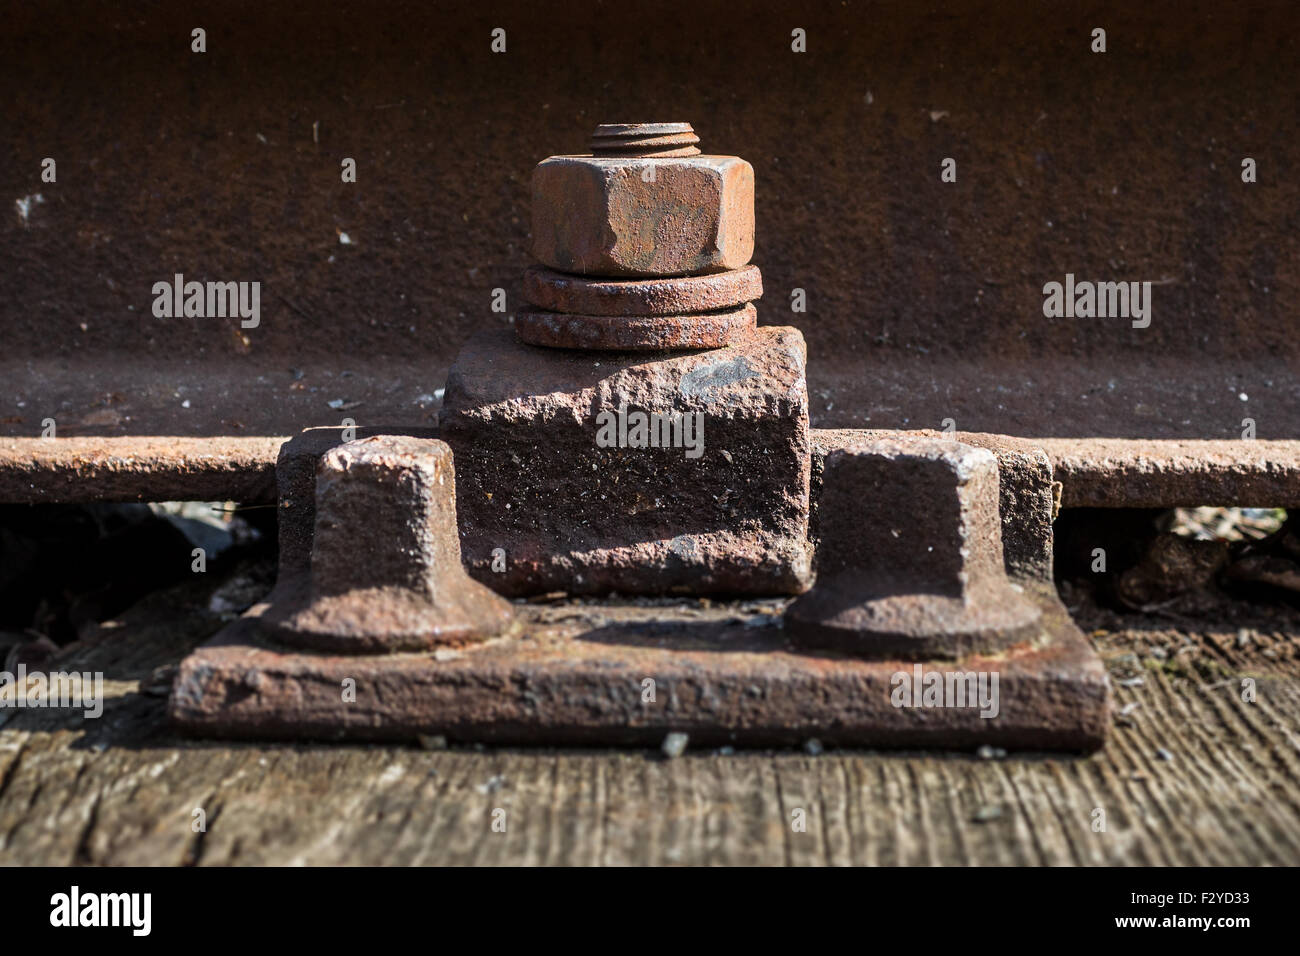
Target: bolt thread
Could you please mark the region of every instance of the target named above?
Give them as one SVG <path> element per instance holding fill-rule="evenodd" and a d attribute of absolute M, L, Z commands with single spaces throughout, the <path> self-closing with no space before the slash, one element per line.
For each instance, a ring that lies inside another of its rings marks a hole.
<path fill-rule="evenodd" d="M 699 140 L 690 123 L 656 123 L 652 124 L 603 124 L 597 127 L 590 140 L 590 145 L 593 155 L 600 156 L 635 157 L 674 157 L 698 155 L 700 151 L 697 147 Z"/>

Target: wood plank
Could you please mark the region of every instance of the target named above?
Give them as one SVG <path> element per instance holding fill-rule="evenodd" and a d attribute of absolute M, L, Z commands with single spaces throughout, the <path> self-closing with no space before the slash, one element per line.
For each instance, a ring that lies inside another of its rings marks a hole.
<path fill-rule="evenodd" d="M 159 665 L 173 664 L 223 622 L 202 609 L 215 582 L 192 583 L 149 598 L 94 640 L 71 648 L 61 667 L 105 670 L 110 698 L 100 721 L 54 711 L 9 711 L 0 732 L 0 862 L 24 864 L 738 864 L 742 865 L 1297 864 L 1300 854 L 1300 637 L 1282 630 L 1238 648 L 1233 626 L 1162 632 L 1195 649 L 1159 667 L 1150 655 L 1152 629 L 1100 629 L 1094 639 L 1115 676 L 1129 676 L 1139 661 L 1143 685 L 1117 687 L 1117 704 L 1140 704 L 1119 722 L 1108 748 L 1088 758 L 1024 755 L 984 760 L 970 754 L 854 752 L 694 752 L 671 762 L 649 752 L 458 749 L 438 751 L 401 746 L 249 745 L 183 740 L 163 724 L 164 699 L 139 692 L 137 683 Z M 1241 701 L 1238 675 L 1257 677 L 1258 702 Z M 493 809 L 506 810 L 506 833 L 491 830 Z M 207 813 L 206 833 L 191 830 L 195 807 Z M 1095 808 L 1106 811 L 1106 832 L 1091 829 Z M 790 827 L 796 808 L 806 812 L 806 832 Z"/>

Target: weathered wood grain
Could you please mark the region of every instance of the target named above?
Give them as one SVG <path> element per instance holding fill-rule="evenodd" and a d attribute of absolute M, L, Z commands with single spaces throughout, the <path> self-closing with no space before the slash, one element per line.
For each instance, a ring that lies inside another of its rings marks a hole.
<path fill-rule="evenodd" d="M 112 696 L 100 721 L 65 712 L 0 711 L 0 862 L 11 864 L 923 864 L 1300 864 L 1300 638 L 1289 625 L 1280 631 L 1252 629 L 1243 647 L 1238 624 L 1172 629 L 1142 618 L 1119 628 L 1102 614 L 1092 635 L 1115 677 L 1141 676 L 1141 686 L 1117 686 L 1118 707 L 1134 703 L 1105 750 L 1087 759 L 1023 756 L 986 760 L 968 754 L 824 753 L 692 753 L 673 762 L 642 752 L 424 750 L 399 746 L 245 745 L 180 740 L 163 724 L 163 698 L 138 692 L 138 682 L 159 665 L 173 663 L 222 623 L 205 610 L 206 588 L 191 584 L 147 600 L 93 642 L 72 648 L 61 666 L 105 671 Z M 1257 679 L 1258 702 L 1241 701 L 1240 677 Z M 195 807 L 206 813 L 206 833 L 190 829 Z M 506 811 L 505 833 L 491 830 L 495 808 Z M 1190 647 L 1158 661 L 1152 647 Z M 1105 833 L 1091 828 L 1097 807 L 1106 813 Z M 791 829 L 794 812 L 804 811 L 806 832 Z"/>

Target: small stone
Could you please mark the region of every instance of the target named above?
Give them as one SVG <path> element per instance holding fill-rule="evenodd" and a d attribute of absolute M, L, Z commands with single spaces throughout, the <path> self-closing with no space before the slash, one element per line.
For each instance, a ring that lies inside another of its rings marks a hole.
<path fill-rule="evenodd" d="M 158 666 L 145 678 L 139 682 L 139 692 L 149 696 L 166 697 L 170 695 L 178 669 L 177 665 L 171 664 Z"/>
<path fill-rule="evenodd" d="M 1229 551 L 1227 542 L 1219 540 L 1199 540 L 1168 532 L 1159 535 L 1152 541 L 1136 566 L 1119 574 L 1116 590 L 1119 600 L 1128 607 L 1140 610 L 1194 590 L 1207 587 L 1221 568 L 1227 563 Z"/>
<path fill-rule="evenodd" d="M 977 809 L 971 818 L 972 822 L 979 823 L 987 823 L 1001 818 L 1003 814 L 1003 808 L 999 805 L 988 804 Z"/>
<path fill-rule="evenodd" d="M 48 670 L 47 666 L 59 652 L 58 646 L 47 636 L 41 635 L 36 638 L 16 644 L 9 648 L 4 660 L 3 670 L 12 674 L 17 671 L 20 663 L 30 671 Z"/>
<path fill-rule="evenodd" d="M 984 760 L 990 760 L 1005 758 L 1008 752 L 1004 749 L 991 746 L 986 744 L 979 747 L 976 752 L 978 758 Z"/>
<path fill-rule="evenodd" d="M 803 743 L 803 748 L 806 753 L 812 756 L 816 756 L 821 755 L 824 751 L 823 745 L 819 739 L 815 738 L 809 738 Z"/>
<path fill-rule="evenodd" d="M 674 759 L 683 755 L 687 748 L 689 741 L 688 734 L 681 732 L 672 732 L 665 737 L 661 747 L 662 753 L 669 759 Z"/>
<path fill-rule="evenodd" d="M 429 750 L 446 750 L 448 746 L 447 738 L 443 735 L 419 735 L 418 740 L 422 749 Z"/>
<path fill-rule="evenodd" d="M 1161 747 L 1157 748 L 1156 755 L 1160 760 L 1168 762 L 1173 761 L 1174 757 L 1172 753 L 1165 748 Z"/>

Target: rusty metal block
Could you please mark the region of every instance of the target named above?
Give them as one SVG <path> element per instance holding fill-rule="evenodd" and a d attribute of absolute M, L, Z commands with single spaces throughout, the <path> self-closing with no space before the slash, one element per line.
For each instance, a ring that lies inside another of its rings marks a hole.
<path fill-rule="evenodd" d="M 451 450 L 444 442 L 397 436 L 378 436 L 346 443 L 324 453 L 317 470 L 314 537 L 309 578 L 301 575 L 279 583 L 263 622 L 279 640 L 312 649 L 356 653 L 418 649 L 480 641 L 504 630 L 512 618 L 509 604 L 466 575 L 461 563 L 455 504 L 455 478 Z"/>
<path fill-rule="evenodd" d="M 616 351 L 652 351 L 713 349 L 741 342 L 757 325 L 757 314 L 754 305 L 746 304 L 741 307 L 702 314 L 627 316 L 579 315 L 523 309 L 515 316 L 515 330 L 520 341 L 529 345 L 557 348 Z"/>
<path fill-rule="evenodd" d="M 1041 611 L 1005 574 L 1002 554 L 997 464 L 992 452 L 954 442 L 927 438 L 892 438 L 853 444 L 828 455 L 824 468 L 821 507 L 837 518 L 823 524 L 816 586 L 787 609 L 787 625 L 799 646 L 842 650 L 866 657 L 915 659 L 954 658 L 973 652 L 994 652 L 1037 635 L 1041 629 Z"/>
<path fill-rule="evenodd" d="M 950 435 L 932 430 L 909 432 L 860 429 L 815 429 L 811 431 L 813 455 L 812 468 L 813 529 L 814 541 L 819 538 L 822 479 L 826 457 L 836 451 L 876 439 L 921 437 L 946 438 L 991 451 L 997 460 L 1002 544 L 1006 571 L 1011 580 L 1052 584 L 1053 578 L 1053 523 L 1060 505 L 1061 487 L 1056 480 L 1052 461 L 1037 442 L 1009 438 L 1005 436 L 961 432 Z M 835 521 L 832 513 L 827 520 Z"/>
<path fill-rule="evenodd" d="M 737 307 L 756 300 L 762 296 L 762 275 L 756 266 L 750 265 L 739 269 L 705 275 L 642 280 L 612 280 L 570 275 L 535 266 L 524 272 L 524 297 L 538 309 L 556 312 L 602 316 L 685 315 Z"/>
<path fill-rule="evenodd" d="M 997 460 L 999 495 L 999 510 L 1004 567 L 1012 581 L 1038 583 L 1053 586 L 1053 523 L 1060 509 L 1061 487 L 1056 478 L 1052 463 L 1045 451 L 1032 442 L 1010 440 L 1003 436 L 972 434 L 961 434 L 953 439 L 990 451 Z"/>
<path fill-rule="evenodd" d="M 413 426 L 359 426 L 350 431 L 340 427 L 320 427 L 308 428 L 281 444 L 275 462 L 275 481 L 278 509 L 279 580 L 283 582 L 294 576 L 307 573 L 310 569 L 316 514 L 316 486 L 318 466 L 323 455 L 348 441 L 384 435 L 392 435 L 431 439 L 439 437 L 437 428 Z"/>
<path fill-rule="evenodd" d="M 740 157 L 709 155 L 647 155 L 635 153 L 553 156 L 538 164 L 533 175 L 533 253 L 540 262 L 562 272 L 599 276 L 632 277 L 675 276 L 737 269 L 749 263 L 754 248 L 753 167 Z"/>
<path fill-rule="evenodd" d="M 472 575 L 510 597 L 557 590 L 578 594 L 746 593 L 793 594 L 808 586 L 811 556 L 808 533 L 809 450 L 804 342 L 797 330 L 761 326 L 735 344 L 713 351 L 648 355 L 542 350 L 521 344 L 506 330 L 485 330 L 466 344 L 448 378 L 439 434 L 456 451 L 462 544 Z M 683 426 L 666 434 L 635 431 L 634 416 L 683 416 Z M 492 571 L 492 551 L 505 549 L 504 569 Z"/>

